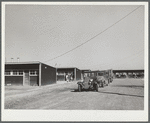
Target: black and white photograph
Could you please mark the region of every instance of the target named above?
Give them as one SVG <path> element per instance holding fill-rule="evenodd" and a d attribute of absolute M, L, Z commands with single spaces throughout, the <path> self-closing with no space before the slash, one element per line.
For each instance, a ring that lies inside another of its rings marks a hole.
<path fill-rule="evenodd" d="M 2 99 L 2 121 L 148 121 L 148 2 L 2 2 L 2 64 L 1 68 L 2 74 L 2 91 L 1 95 Z"/>

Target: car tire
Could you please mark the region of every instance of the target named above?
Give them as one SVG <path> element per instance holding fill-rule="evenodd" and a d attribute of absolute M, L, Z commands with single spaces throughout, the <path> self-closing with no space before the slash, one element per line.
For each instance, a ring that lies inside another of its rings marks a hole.
<path fill-rule="evenodd" d="M 104 87 L 104 83 L 102 83 L 102 87 Z"/>
<path fill-rule="evenodd" d="M 102 87 L 102 85 L 100 81 L 98 85 L 100 87 Z"/>
<path fill-rule="evenodd" d="M 82 86 L 80 85 L 78 85 L 78 91 L 81 92 L 82 90 Z"/>
<path fill-rule="evenodd" d="M 101 87 L 101 84 L 99 84 L 99 87 Z"/>
<path fill-rule="evenodd" d="M 98 85 L 96 83 L 95 88 L 96 92 L 98 92 Z"/>

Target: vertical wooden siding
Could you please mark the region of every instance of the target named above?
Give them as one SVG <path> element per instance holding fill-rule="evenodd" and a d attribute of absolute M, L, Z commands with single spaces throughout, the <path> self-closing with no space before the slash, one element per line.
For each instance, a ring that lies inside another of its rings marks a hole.
<path fill-rule="evenodd" d="M 56 68 L 54 68 L 50 66 L 46 65 L 42 63 L 41 66 L 41 85 L 47 85 L 51 84 L 56 83 Z"/>

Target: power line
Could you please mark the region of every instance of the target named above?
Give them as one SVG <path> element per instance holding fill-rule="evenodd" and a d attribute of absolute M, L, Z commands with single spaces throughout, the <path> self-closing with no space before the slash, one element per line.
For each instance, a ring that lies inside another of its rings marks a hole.
<path fill-rule="evenodd" d="M 60 57 L 74 50 L 87 43 L 98 36 L 106 31 L 118 23 L 124 19 L 132 13 L 141 7 L 140 5 L 139 7 L 138 7 L 132 11 L 122 18 L 107 28 L 93 37 L 83 43 L 68 51 L 58 56 L 44 62 L 46 62 L 51 61 Z"/>

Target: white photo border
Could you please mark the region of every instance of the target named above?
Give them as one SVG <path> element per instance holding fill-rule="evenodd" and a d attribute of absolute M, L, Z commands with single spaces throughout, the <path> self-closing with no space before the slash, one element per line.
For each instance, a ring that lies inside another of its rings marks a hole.
<path fill-rule="evenodd" d="M 149 69 L 148 58 L 149 54 L 148 53 L 148 14 L 149 16 L 148 9 L 148 2 L 2 2 L 1 4 L 2 12 L 1 10 L 2 20 L 1 30 L 2 34 L 2 43 L 1 47 L 2 51 L 1 74 L 2 75 L 1 80 L 1 91 L 2 89 L 1 98 L 1 105 L 2 117 L 1 115 L 2 121 L 148 121 L 148 86 L 149 88 L 148 79 L 148 67 Z M 141 5 L 145 6 L 145 21 L 144 25 L 145 29 L 145 43 L 144 47 L 145 51 L 144 52 L 144 70 L 145 74 L 144 83 L 144 110 L 9 110 L 4 109 L 4 91 L 5 93 L 4 87 L 5 89 L 4 80 L 4 76 L 5 56 L 5 6 L 8 5 L 17 5 L 15 4 L 20 5 Z"/>

